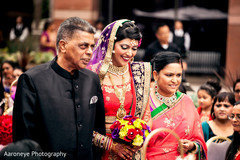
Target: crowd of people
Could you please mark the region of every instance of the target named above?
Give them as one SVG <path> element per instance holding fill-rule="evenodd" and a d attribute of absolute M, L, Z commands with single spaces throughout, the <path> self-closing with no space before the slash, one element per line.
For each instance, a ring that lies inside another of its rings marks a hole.
<path fill-rule="evenodd" d="M 135 57 L 143 39 L 142 34 L 135 22 L 127 19 L 117 20 L 100 29 L 101 33 L 96 37 L 96 29 L 87 21 L 77 17 L 71 17 L 61 22 L 57 32 L 55 27 L 51 22 L 47 22 L 41 38 L 41 45 L 44 50 L 54 49 L 55 58 L 51 61 L 31 68 L 26 71 L 10 61 L 2 62 L 1 67 L 1 116 L 8 115 L 12 116 L 12 140 L 0 148 L 0 159 L 7 159 L 12 156 L 24 159 L 22 155 L 38 159 L 98 159 L 109 160 L 132 159 L 136 160 L 145 159 L 141 145 L 135 146 L 126 143 L 138 136 L 137 141 L 144 142 L 146 133 L 141 129 L 155 130 L 161 128 L 166 128 L 171 130 L 180 137 L 179 143 L 171 133 L 161 132 L 154 135 L 149 142 L 146 152 L 146 158 L 150 160 L 159 159 L 166 160 L 179 158 L 182 150 L 185 156 L 200 160 L 208 160 L 208 149 L 206 143 L 211 137 L 218 136 L 228 137 L 231 141 L 226 151 L 226 160 L 240 160 L 240 82 L 239 78 L 233 85 L 233 92 L 223 92 L 219 81 L 209 80 L 198 88 L 197 92 L 199 107 L 195 106 L 192 99 L 181 88 L 186 66 L 185 60 L 189 44 L 188 34 L 184 33 L 182 24 L 178 20 L 175 24 L 176 31 L 172 32 L 172 40 L 169 39 L 170 31 L 169 26 L 161 23 L 157 28 L 155 34 L 157 39 L 147 49 L 143 61 L 133 61 Z M 122 128 L 118 123 L 127 119 L 131 121 L 125 124 L 128 128 L 124 134 L 119 132 Z M 143 122 L 147 125 L 140 125 L 137 131 L 133 131 L 130 125 L 139 122 Z M 116 135 L 124 137 L 125 142 L 114 140 Z M 117 126 L 118 130 L 112 130 L 113 126 Z M 9 94 L 7 103 L 5 93 Z M 0 142 L 4 137 L 0 134 Z"/>

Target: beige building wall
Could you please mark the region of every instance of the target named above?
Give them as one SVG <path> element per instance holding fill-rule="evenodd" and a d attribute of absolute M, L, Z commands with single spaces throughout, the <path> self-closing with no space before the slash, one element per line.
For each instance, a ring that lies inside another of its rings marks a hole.
<path fill-rule="evenodd" d="M 52 0 L 51 3 L 52 8 L 51 11 L 52 11 L 51 15 L 52 19 L 53 19 L 59 24 L 64 20 L 69 17 L 77 16 L 88 21 L 92 24 L 98 19 L 99 15 L 99 10 L 98 8 L 99 4 L 99 0 Z"/>
<path fill-rule="evenodd" d="M 229 9 L 228 26 L 227 43 L 226 62 L 226 70 L 231 73 L 234 77 L 232 78 L 236 79 L 237 74 L 237 72 L 240 77 L 240 0 L 229 0 Z"/>

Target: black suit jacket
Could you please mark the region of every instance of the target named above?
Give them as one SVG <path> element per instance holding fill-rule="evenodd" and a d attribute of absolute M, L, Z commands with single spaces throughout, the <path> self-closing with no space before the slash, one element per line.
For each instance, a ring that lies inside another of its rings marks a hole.
<path fill-rule="evenodd" d="M 180 53 L 180 51 L 176 44 L 172 43 L 169 43 L 169 45 L 167 49 L 164 49 L 160 44 L 158 40 L 156 40 L 150 44 L 147 48 L 144 56 L 143 59 L 144 62 L 150 62 L 155 55 L 156 54 L 159 52 L 169 51 L 173 52 Z"/>
<path fill-rule="evenodd" d="M 105 134 L 105 118 L 103 97 L 99 79 L 97 75 L 90 70 L 84 69 L 75 72 L 73 76 L 71 75 L 57 64 L 55 58 L 53 61 L 35 67 L 29 70 L 20 76 L 18 83 L 13 112 L 13 140 L 16 141 L 23 139 L 31 139 L 39 143 L 44 152 L 62 152 L 67 153 L 67 157 L 64 159 L 93 159 L 92 148 L 92 136 L 93 130 L 97 131 L 100 133 Z M 55 157 L 50 157 L 54 159 Z"/>

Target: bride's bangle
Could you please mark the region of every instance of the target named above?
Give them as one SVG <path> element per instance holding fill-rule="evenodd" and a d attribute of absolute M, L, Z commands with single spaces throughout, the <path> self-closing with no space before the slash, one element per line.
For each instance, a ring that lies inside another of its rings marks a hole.
<path fill-rule="evenodd" d="M 97 146 L 98 147 L 106 150 L 110 150 L 112 145 L 112 139 L 107 136 L 100 134 L 99 133 L 94 131 L 93 133 L 93 137 L 92 141 L 93 145 Z"/>

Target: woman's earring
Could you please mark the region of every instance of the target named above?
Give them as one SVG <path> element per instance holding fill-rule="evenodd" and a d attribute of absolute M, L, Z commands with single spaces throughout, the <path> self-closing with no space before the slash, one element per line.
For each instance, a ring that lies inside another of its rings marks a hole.
<path fill-rule="evenodd" d="M 130 61 L 131 63 L 134 62 L 134 56 Z"/>
<path fill-rule="evenodd" d="M 156 80 L 155 81 L 155 85 L 154 86 L 155 92 L 158 92 L 159 88 Z"/>
<path fill-rule="evenodd" d="M 115 54 L 115 51 L 113 49 L 112 53 Z"/>
<path fill-rule="evenodd" d="M 215 113 L 213 112 L 211 115 L 213 120 L 215 117 Z"/>

